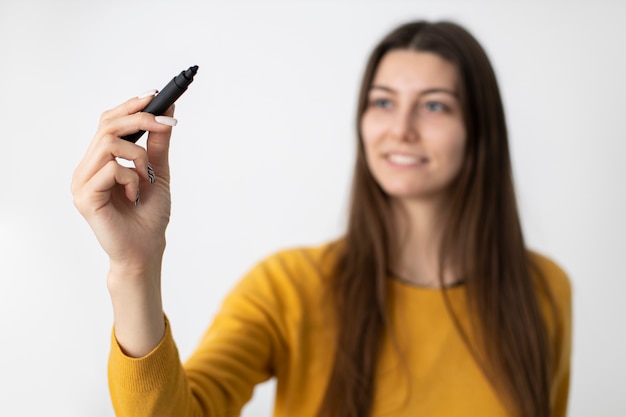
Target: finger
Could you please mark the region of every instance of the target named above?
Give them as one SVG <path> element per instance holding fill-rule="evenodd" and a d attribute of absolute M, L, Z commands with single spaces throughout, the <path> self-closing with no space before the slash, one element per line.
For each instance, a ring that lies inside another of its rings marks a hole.
<path fill-rule="evenodd" d="M 117 158 L 133 161 L 139 175 L 151 182 L 151 177 L 155 173 L 149 168 L 149 162 L 146 150 L 142 147 L 109 134 L 95 140 L 87 153 L 76 169 L 73 178 L 73 188 L 80 187 L 84 184 L 107 164 Z"/>
<path fill-rule="evenodd" d="M 168 131 L 172 124 L 176 123 L 175 119 L 168 124 L 166 124 L 159 122 L 160 118 L 149 113 L 142 112 L 138 112 L 130 115 L 126 115 L 108 119 L 101 121 L 98 132 L 98 134 L 112 134 L 119 137 L 122 137 L 141 130 L 148 131 L 164 132 Z"/>
<path fill-rule="evenodd" d="M 169 182 L 169 150 L 171 135 L 171 125 L 168 130 L 150 131 L 147 142 L 147 155 L 152 165 L 159 175 Z M 163 117 L 156 118 L 156 120 L 165 123 L 176 126 L 177 120 L 173 118 L 175 108 L 173 104 L 164 114 Z"/>
<path fill-rule="evenodd" d="M 132 114 L 139 112 L 147 106 L 157 93 L 157 90 L 149 90 L 136 97 L 132 98 L 117 106 L 102 113 L 100 120 L 101 121 Z"/>
<path fill-rule="evenodd" d="M 89 181 L 74 194 L 74 203 L 78 209 L 84 216 L 88 216 L 99 211 L 103 207 L 110 203 L 114 188 L 119 186 L 123 187 L 125 197 L 133 204 L 137 203 L 139 192 L 139 177 L 133 169 L 127 168 L 120 165 L 114 161 L 110 161 L 104 167 L 91 177 Z"/>
<path fill-rule="evenodd" d="M 176 120 L 165 116 L 166 120 L 159 123 L 153 115 L 142 112 L 103 120 L 96 135 L 89 147 L 85 156 L 75 171 L 72 185 L 72 189 L 85 183 L 90 177 L 107 163 L 116 158 L 121 158 L 133 161 L 141 176 L 152 182 L 156 179 L 154 170 L 149 165 L 148 156 L 143 148 L 133 143 L 120 139 L 120 136 L 140 130 L 154 131 L 163 133 L 168 141 L 171 130 L 171 125 L 176 124 Z M 168 172 L 167 164 L 156 162 L 157 171 Z M 167 114 L 172 114 L 173 109 L 168 109 Z M 157 159 L 163 160 L 162 156 Z"/>

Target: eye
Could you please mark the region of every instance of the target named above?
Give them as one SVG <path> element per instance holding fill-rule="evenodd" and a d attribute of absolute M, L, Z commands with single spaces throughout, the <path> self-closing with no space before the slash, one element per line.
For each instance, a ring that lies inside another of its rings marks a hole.
<path fill-rule="evenodd" d="M 384 109 L 390 109 L 392 106 L 392 101 L 388 99 L 384 98 L 377 98 L 370 100 L 370 107 L 372 107 Z"/>
<path fill-rule="evenodd" d="M 448 110 L 448 107 L 444 104 L 440 102 L 436 101 L 427 101 L 424 106 L 427 111 L 436 112 L 444 112 Z"/>

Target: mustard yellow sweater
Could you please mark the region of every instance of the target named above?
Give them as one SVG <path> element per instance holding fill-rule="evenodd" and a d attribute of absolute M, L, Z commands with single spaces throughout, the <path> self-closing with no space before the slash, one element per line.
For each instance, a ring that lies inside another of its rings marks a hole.
<path fill-rule="evenodd" d="M 196 416 L 215 417 L 238 416 L 242 407 L 251 397 L 255 384 L 276 376 L 275 417 L 314 417 L 321 402 L 330 373 L 334 356 L 333 333 L 336 329 L 328 303 L 325 281 L 331 272 L 332 256 L 323 256 L 329 245 L 317 248 L 288 250 L 269 257 L 249 272 L 231 292 L 193 355 L 182 365 L 168 324 L 162 342 L 146 357 L 135 359 L 125 356 L 113 337 L 109 364 L 109 383 L 113 404 L 118 417 L 169 416 L 181 417 Z M 392 324 L 410 371 L 410 381 L 391 341 L 385 339 L 379 362 L 373 416 L 413 417 L 418 416 L 507 416 L 506 412 L 460 337 L 445 306 L 441 291 L 416 287 L 389 278 L 388 289 Z M 564 322 L 561 326 L 548 321 L 551 346 L 557 359 L 552 391 L 556 416 L 566 416 L 571 340 L 570 287 L 568 279 L 561 269 L 546 258 L 534 255 L 548 280 Z M 464 285 L 448 289 L 453 309 L 461 315 L 461 321 L 466 324 Z"/>

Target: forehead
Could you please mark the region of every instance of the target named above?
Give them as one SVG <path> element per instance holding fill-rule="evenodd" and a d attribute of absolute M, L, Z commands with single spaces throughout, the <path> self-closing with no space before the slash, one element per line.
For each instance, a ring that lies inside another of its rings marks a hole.
<path fill-rule="evenodd" d="M 376 70 L 372 84 L 376 86 L 384 86 L 399 91 L 419 91 L 434 88 L 443 88 L 458 91 L 458 75 L 455 66 L 448 61 L 433 53 L 408 50 L 393 50 L 383 56 Z"/>

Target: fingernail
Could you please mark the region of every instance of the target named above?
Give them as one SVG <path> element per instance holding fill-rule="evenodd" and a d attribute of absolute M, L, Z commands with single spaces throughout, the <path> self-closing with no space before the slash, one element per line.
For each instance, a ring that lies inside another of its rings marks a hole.
<path fill-rule="evenodd" d="M 151 89 L 137 96 L 139 97 L 136 97 L 140 99 L 156 95 L 158 91 L 159 90 L 153 89 Z"/>
<path fill-rule="evenodd" d="M 156 180 L 156 177 L 153 168 L 149 162 L 147 166 L 148 176 L 150 184 L 154 184 Z"/>
<path fill-rule="evenodd" d="M 140 194 L 139 190 L 137 190 L 135 202 L 135 206 L 138 206 L 140 202 Z"/>
<path fill-rule="evenodd" d="M 158 123 L 163 124 L 169 126 L 176 126 L 178 121 L 174 118 L 167 116 L 156 116 L 155 119 Z"/>

